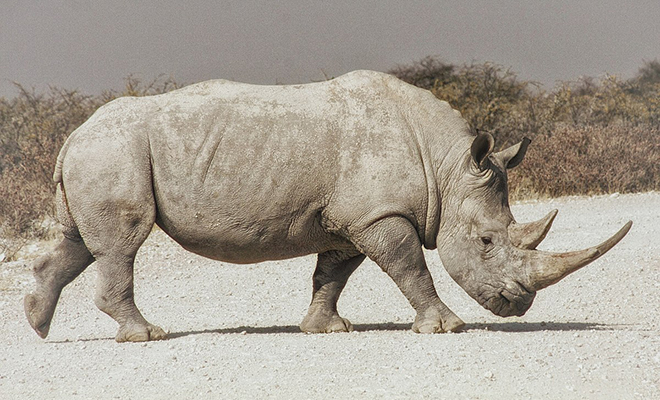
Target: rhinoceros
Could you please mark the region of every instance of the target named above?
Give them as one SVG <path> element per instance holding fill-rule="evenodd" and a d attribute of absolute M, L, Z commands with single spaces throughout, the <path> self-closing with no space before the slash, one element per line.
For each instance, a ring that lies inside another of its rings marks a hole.
<path fill-rule="evenodd" d="M 188 251 L 217 260 L 241 264 L 318 254 L 309 309 L 300 326 L 303 332 L 352 331 L 352 324 L 337 313 L 337 301 L 349 277 L 367 256 L 392 278 L 416 312 L 412 331 L 427 333 L 458 331 L 465 325 L 439 298 L 421 248 L 438 249 L 441 261 L 451 277 L 482 306 L 500 316 L 524 315 L 538 292 L 605 253 L 625 236 L 632 222 L 602 244 L 576 252 L 556 254 L 534 250 L 552 224 L 556 210 L 540 221 L 522 224 L 515 221 L 508 204 L 507 171 L 522 162 L 529 139 L 495 153 L 493 136 L 485 132 L 475 133 L 457 111 L 428 92 L 383 73 L 358 70 L 329 81 L 299 85 L 261 86 L 218 80 L 199 83 L 165 94 L 141 98 L 123 97 L 106 104 L 68 137 L 55 165 L 56 204 L 64 238 L 54 250 L 34 261 L 35 290 L 23 299 L 29 325 L 45 339 L 62 289 L 94 261 L 99 268 L 95 304 L 118 323 L 117 342 L 166 339 L 166 331 L 146 321 L 134 303 L 133 266 L 137 252 L 155 224 Z"/>

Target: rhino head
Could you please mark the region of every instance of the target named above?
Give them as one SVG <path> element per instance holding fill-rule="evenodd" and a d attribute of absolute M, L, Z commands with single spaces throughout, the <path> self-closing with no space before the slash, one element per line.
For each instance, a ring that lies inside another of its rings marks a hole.
<path fill-rule="evenodd" d="M 578 251 L 563 253 L 552 253 L 535 250 L 537 246 L 546 235 L 558 211 L 554 210 L 537 222 L 517 225 L 510 210 L 508 200 L 507 169 L 513 168 L 522 161 L 530 141 L 527 137 L 521 142 L 500 152 L 493 153 L 494 140 L 489 133 L 480 133 L 473 141 L 469 152 L 463 153 L 457 167 L 460 171 L 453 171 L 447 187 L 442 194 L 441 219 L 436 241 L 442 262 L 449 274 L 467 293 L 484 307 L 499 316 L 521 316 L 531 307 L 537 291 L 555 283 L 571 273 L 595 260 L 615 245 L 626 235 L 632 224 L 628 222 L 622 229 L 609 239 L 597 246 Z"/>

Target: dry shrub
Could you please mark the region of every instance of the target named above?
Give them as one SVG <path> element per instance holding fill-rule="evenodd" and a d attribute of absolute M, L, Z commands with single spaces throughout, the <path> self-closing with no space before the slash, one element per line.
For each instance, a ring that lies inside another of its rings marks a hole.
<path fill-rule="evenodd" d="M 491 132 L 502 145 L 510 145 L 525 133 L 532 131 L 543 132 L 548 118 L 537 118 L 548 106 L 538 107 L 546 102 L 544 98 L 537 96 L 534 83 L 519 80 L 515 73 L 498 65 L 491 63 L 465 65 L 457 69 L 454 79 L 450 83 L 443 85 L 439 85 L 430 90 L 435 96 L 450 103 L 454 108 L 458 109 L 474 130 Z"/>
<path fill-rule="evenodd" d="M 435 58 L 428 57 L 410 65 L 398 66 L 388 72 L 406 81 L 430 90 L 439 98 L 447 101 L 462 114 L 474 129 L 492 132 L 500 145 L 509 145 L 519 140 L 524 136 L 551 135 L 553 131 L 567 124 L 578 126 L 604 126 L 616 124 L 660 126 L 660 61 L 645 62 L 635 77 L 625 81 L 613 75 L 606 75 L 600 78 L 584 77 L 572 82 L 563 82 L 549 92 L 544 91 L 534 82 L 522 80 L 511 70 L 490 62 L 466 64 L 460 66 L 444 63 Z"/>
<path fill-rule="evenodd" d="M 0 98 L 0 226 L 4 236 L 17 237 L 43 236 L 43 232 L 36 228 L 33 222 L 54 214 L 53 196 L 54 190 L 52 179 L 53 168 L 59 150 L 69 133 L 86 120 L 100 103 L 91 97 L 82 95 L 76 92 L 53 89 L 47 94 L 39 94 L 19 86 L 20 92 L 17 97 L 9 101 Z"/>
<path fill-rule="evenodd" d="M 638 192 L 657 190 L 660 186 L 660 129 L 646 125 L 627 126 L 621 125 L 573 127 L 567 126 L 559 128 L 551 135 L 538 135 L 530 146 L 524 162 L 510 173 L 510 185 L 512 198 L 517 199 L 533 197 L 552 197 L 566 195 Z"/>
<path fill-rule="evenodd" d="M 446 101 L 459 111 L 473 129 L 492 133 L 500 145 L 510 145 L 524 136 L 547 133 L 551 130 L 554 122 L 552 99 L 539 89 L 539 85 L 534 82 L 520 80 L 514 72 L 495 63 L 475 63 L 458 66 L 444 63 L 435 58 L 429 57 L 406 66 L 400 66 L 388 72 L 407 82 L 429 90 L 438 98 Z"/>
<path fill-rule="evenodd" d="M 409 65 L 399 65 L 387 72 L 406 82 L 421 88 L 429 90 L 449 84 L 456 79 L 456 66 L 443 62 L 436 57 L 428 56 L 420 60 Z"/>
<path fill-rule="evenodd" d="M 520 80 L 514 72 L 493 63 L 453 65 L 429 57 L 409 65 L 388 71 L 408 82 L 430 90 L 439 98 L 447 101 L 463 115 L 475 130 L 488 131 L 494 135 L 499 146 L 508 146 L 526 136 L 532 138 L 533 143 L 524 163 L 511 173 L 512 197 L 516 198 L 621 192 L 660 190 L 660 149 L 657 143 L 660 130 L 660 62 L 656 60 L 644 63 L 634 78 L 624 80 L 612 75 L 606 75 L 598 79 L 585 77 L 573 82 L 563 82 L 549 92 L 542 90 L 533 82 Z"/>

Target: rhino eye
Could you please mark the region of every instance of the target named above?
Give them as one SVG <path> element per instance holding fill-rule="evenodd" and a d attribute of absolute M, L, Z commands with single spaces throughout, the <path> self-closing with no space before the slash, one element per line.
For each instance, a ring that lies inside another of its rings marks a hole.
<path fill-rule="evenodd" d="M 492 244 L 492 239 L 490 237 L 486 236 L 483 236 L 480 238 L 483 244 L 487 246 Z"/>

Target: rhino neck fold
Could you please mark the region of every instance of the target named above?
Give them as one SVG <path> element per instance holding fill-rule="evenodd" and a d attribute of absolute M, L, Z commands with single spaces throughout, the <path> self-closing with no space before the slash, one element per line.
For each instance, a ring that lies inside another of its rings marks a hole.
<path fill-rule="evenodd" d="M 426 215 L 419 222 L 423 224 L 419 232 L 423 234 L 423 246 L 431 251 L 437 247 L 436 240 L 439 227 L 440 203 L 438 193 L 438 183 L 436 177 L 436 170 L 433 156 L 430 150 L 429 144 L 423 134 L 420 134 L 419 130 L 409 124 L 416 147 L 418 155 L 424 171 L 425 181 L 427 189 L 426 208 Z"/>
<path fill-rule="evenodd" d="M 453 183 L 459 175 L 463 173 L 462 169 L 465 168 L 465 161 L 469 154 L 470 145 L 472 138 L 467 135 L 463 137 L 453 137 L 451 143 L 447 143 L 443 146 L 436 146 L 433 156 L 434 166 L 434 175 L 437 183 L 436 194 L 438 208 L 435 232 L 436 238 L 439 233 L 441 222 L 445 208 L 451 204 L 453 199 L 452 192 Z"/>

